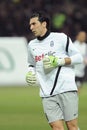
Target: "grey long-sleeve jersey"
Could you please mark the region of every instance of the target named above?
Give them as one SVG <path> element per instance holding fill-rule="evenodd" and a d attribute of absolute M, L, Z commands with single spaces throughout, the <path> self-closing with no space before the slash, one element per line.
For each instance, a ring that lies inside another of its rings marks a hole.
<path fill-rule="evenodd" d="M 75 47 L 70 38 L 69 39 L 68 53 L 66 52 L 67 36 L 63 33 L 57 33 L 51 32 L 45 39 L 41 40 L 35 39 L 30 41 L 28 45 L 28 61 L 29 65 L 30 65 L 34 66 L 35 72 L 37 76 L 38 82 L 39 80 L 40 90 L 40 96 L 43 97 L 47 97 L 61 93 L 68 91 L 77 91 L 77 87 L 75 81 L 75 74 L 72 66 L 76 64 L 78 64 L 82 63 L 83 59 L 80 53 Z M 43 66 L 43 57 L 47 55 L 51 55 L 56 56 L 60 58 L 70 57 L 71 59 L 71 65 L 66 65 L 61 67 L 61 68 L 59 67 L 54 68 L 51 72 L 47 73 L 45 73 Z M 58 77 L 56 79 L 56 84 L 54 87 L 54 83 L 57 71 L 60 68 L 59 72 L 58 73 Z"/>

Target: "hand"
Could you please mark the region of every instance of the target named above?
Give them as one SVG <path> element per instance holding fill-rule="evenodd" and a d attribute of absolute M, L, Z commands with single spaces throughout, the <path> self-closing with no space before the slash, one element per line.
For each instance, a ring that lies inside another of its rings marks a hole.
<path fill-rule="evenodd" d="M 37 82 L 36 76 L 35 73 L 34 73 L 31 71 L 27 73 L 26 76 L 26 82 L 27 82 L 29 86 L 35 86 Z"/>
<path fill-rule="evenodd" d="M 43 65 L 45 72 L 47 71 L 51 71 L 58 66 L 61 66 L 65 64 L 65 62 L 64 58 L 60 58 L 53 56 L 48 56 L 44 57 L 43 61 Z"/>
<path fill-rule="evenodd" d="M 46 56 L 45 58 L 44 56 L 43 63 L 44 68 L 48 69 L 51 68 L 59 66 L 58 65 L 57 60 L 59 59 L 57 57 L 53 56 Z"/>

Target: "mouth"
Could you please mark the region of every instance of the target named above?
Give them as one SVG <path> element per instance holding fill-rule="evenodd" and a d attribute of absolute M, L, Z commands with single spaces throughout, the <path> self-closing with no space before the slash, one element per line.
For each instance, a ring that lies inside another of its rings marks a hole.
<path fill-rule="evenodd" d="M 36 31 L 32 31 L 33 34 L 36 35 L 37 35 L 37 32 Z"/>
<path fill-rule="evenodd" d="M 33 31 L 31 32 L 35 34 L 36 32 L 37 31 Z"/>

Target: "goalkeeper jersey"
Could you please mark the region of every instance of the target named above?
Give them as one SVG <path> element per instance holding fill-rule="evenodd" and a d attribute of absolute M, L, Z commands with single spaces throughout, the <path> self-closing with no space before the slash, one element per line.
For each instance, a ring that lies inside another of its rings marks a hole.
<path fill-rule="evenodd" d="M 63 33 L 59 33 L 51 32 L 45 39 L 41 40 L 35 39 L 30 41 L 28 45 L 28 62 L 30 66 L 34 66 L 35 71 L 37 78 L 39 82 L 40 90 L 40 96 L 43 97 L 47 97 L 55 95 L 61 93 L 69 91 L 77 91 L 77 87 L 75 81 L 75 74 L 73 69 L 73 65 L 76 64 L 78 64 L 82 62 L 82 58 L 79 52 L 75 47 L 72 42 L 70 38 L 69 39 L 68 53 L 66 50 L 67 42 L 67 35 L 66 35 Z M 73 59 L 73 63 L 71 65 L 67 65 L 60 67 L 62 68 L 58 67 L 54 68 L 53 70 L 48 73 L 45 73 L 43 66 L 43 59 L 46 55 L 48 56 L 53 55 L 51 56 L 56 56 L 60 58 L 71 57 L 69 58 Z M 56 82 L 56 85 L 54 85 L 54 82 Z M 56 74 L 56 73 L 58 73 L 57 77 Z"/>

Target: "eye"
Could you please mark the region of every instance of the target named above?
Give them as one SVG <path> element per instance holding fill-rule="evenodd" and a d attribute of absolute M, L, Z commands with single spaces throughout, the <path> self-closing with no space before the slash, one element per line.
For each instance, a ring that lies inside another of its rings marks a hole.
<path fill-rule="evenodd" d="M 36 25 L 36 23 L 33 23 L 29 25 L 31 26 L 34 25 L 32 26 Z"/>
<path fill-rule="evenodd" d="M 33 22 L 32 25 L 35 25 L 37 23 Z"/>

